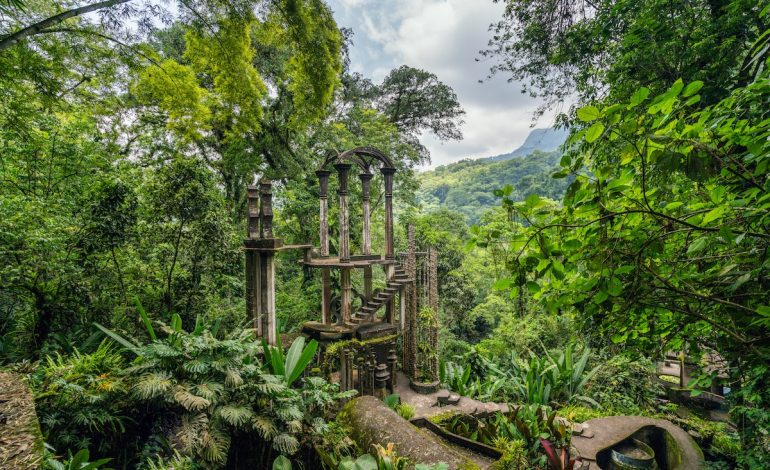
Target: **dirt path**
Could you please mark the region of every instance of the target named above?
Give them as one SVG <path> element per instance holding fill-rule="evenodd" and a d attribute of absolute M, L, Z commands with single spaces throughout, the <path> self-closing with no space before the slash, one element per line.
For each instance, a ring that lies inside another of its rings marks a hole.
<path fill-rule="evenodd" d="M 42 462 L 43 448 L 43 443 L 35 410 L 32 394 L 22 375 L 18 374 L 0 371 L 0 468 L 4 469 L 25 470 L 39 468 Z"/>

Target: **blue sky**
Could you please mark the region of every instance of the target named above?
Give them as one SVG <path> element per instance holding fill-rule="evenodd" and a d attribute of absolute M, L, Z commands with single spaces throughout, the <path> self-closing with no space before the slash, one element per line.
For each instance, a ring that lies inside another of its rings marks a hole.
<path fill-rule="evenodd" d="M 538 102 L 522 93 L 519 83 L 509 83 L 502 75 L 479 84 L 488 74 L 490 62 L 476 61 L 479 51 L 485 47 L 489 38 L 488 26 L 502 17 L 503 6 L 490 0 L 328 0 L 339 26 L 351 27 L 354 31 L 351 68 L 378 82 L 393 68 L 403 64 L 424 69 L 436 74 L 439 79 L 453 88 L 466 112 L 462 141 L 441 143 L 428 134 L 421 139 L 431 152 L 433 167 L 466 158 L 484 157 L 508 152 L 519 146 L 529 133 L 533 112 Z M 549 127 L 553 121 L 551 113 L 537 121 L 537 127 Z"/>

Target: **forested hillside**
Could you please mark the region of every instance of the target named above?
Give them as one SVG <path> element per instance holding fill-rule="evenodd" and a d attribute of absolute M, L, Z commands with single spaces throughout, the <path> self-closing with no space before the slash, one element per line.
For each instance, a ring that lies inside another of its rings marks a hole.
<path fill-rule="evenodd" d="M 436 168 L 432 170 L 419 173 L 420 188 L 417 193 L 418 202 L 425 211 L 432 211 L 439 208 L 444 208 L 462 213 L 469 224 L 477 224 L 483 213 L 490 209 L 499 205 L 500 200 L 494 195 L 494 191 L 510 184 L 513 188 L 512 197 L 516 200 L 522 200 L 531 194 L 555 200 L 561 200 L 570 180 L 552 178 L 552 174 L 559 170 L 560 152 L 552 152 L 546 153 L 536 150 L 527 155 L 498 161 L 485 159 L 465 160 Z"/>

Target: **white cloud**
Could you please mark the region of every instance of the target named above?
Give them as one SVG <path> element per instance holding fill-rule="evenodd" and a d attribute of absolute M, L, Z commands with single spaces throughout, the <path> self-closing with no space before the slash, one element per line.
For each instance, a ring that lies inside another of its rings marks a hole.
<path fill-rule="evenodd" d="M 465 158 L 490 156 L 510 151 L 522 143 L 529 132 L 533 112 L 538 103 L 527 95 L 521 95 L 519 84 L 506 82 L 505 77 L 497 77 L 480 84 L 479 80 L 487 76 L 490 62 L 476 61 L 479 51 L 485 47 L 489 38 L 488 26 L 502 17 L 503 5 L 487 0 L 401 0 L 378 1 L 357 0 L 330 0 L 338 24 L 353 28 L 355 35 L 351 56 L 353 69 L 377 81 L 381 80 L 391 68 L 404 64 L 430 71 L 454 89 L 467 113 L 463 130 L 465 140 L 458 142 L 440 142 L 431 136 L 425 136 L 422 141 L 432 153 L 432 167 Z M 552 124 L 552 116 L 546 116 L 539 121 L 539 128 Z"/>

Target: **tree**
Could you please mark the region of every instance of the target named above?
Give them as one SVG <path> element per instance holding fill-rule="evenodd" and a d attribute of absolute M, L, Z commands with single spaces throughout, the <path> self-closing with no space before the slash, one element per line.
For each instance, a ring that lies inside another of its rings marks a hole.
<path fill-rule="evenodd" d="M 544 100 L 539 113 L 574 96 L 584 104 L 606 98 L 611 102 L 627 99 L 640 86 L 649 87 L 656 95 L 679 77 L 687 81 L 702 80 L 706 86 L 702 91 L 703 105 L 712 104 L 724 97 L 730 86 L 748 83 L 744 70 L 744 57 L 754 38 L 768 27 L 767 19 L 760 16 L 761 8 L 757 2 L 749 0 L 708 0 L 686 1 L 648 0 L 551 0 L 540 2 L 521 0 L 498 0 L 505 4 L 503 19 L 490 27 L 493 35 L 482 55 L 497 60 L 490 73 L 508 75 L 510 80 L 523 81 L 523 90 Z"/>

